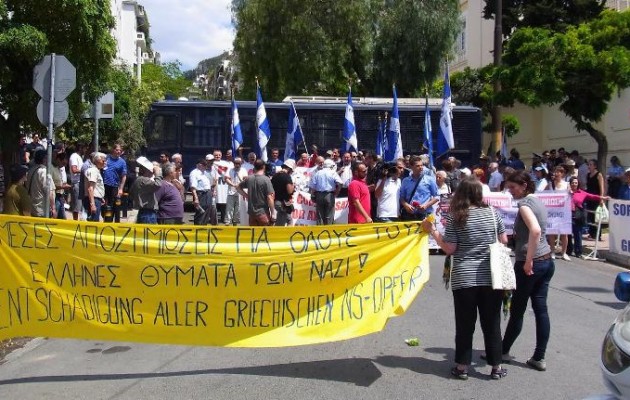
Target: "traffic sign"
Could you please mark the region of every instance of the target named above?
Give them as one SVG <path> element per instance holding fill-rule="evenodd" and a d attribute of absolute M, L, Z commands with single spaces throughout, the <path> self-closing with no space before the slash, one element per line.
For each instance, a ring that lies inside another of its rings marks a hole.
<path fill-rule="evenodd" d="M 55 55 L 55 71 L 54 94 L 55 101 L 63 101 L 73 91 L 76 86 L 76 69 L 68 60 L 64 55 Z M 52 60 L 52 55 L 48 55 L 34 68 L 33 75 L 33 89 L 46 101 L 50 101 L 50 80 Z"/>
<path fill-rule="evenodd" d="M 62 125 L 67 119 L 69 115 L 69 106 L 66 100 L 59 102 L 54 102 L 53 125 L 58 126 Z M 48 126 L 50 122 L 49 117 L 49 112 L 50 102 L 40 99 L 40 100 L 37 106 L 37 116 L 39 120 L 44 126 Z"/>

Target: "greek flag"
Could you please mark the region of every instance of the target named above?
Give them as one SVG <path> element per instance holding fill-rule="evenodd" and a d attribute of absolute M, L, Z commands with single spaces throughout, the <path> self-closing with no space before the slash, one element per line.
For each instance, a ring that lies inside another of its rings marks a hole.
<path fill-rule="evenodd" d="M 438 153 L 440 156 L 448 152 L 449 150 L 454 148 L 454 142 L 452 124 L 452 115 L 450 107 L 451 105 L 451 94 L 448 69 L 448 65 L 445 74 L 442 107 L 440 121 L 440 127 L 438 137 Z"/>
<path fill-rule="evenodd" d="M 259 158 L 266 162 L 268 159 L 266 147 L 269 141 L 271 136 L 271 132 L 260 90 L 259 85 L 257 88 L 257 106 L 256 121 L 258 129 L 257 133 L 258 141 Z"/>
<path fill-rule="evenodd" d="M 387 162 L 394 161 L 398 158 L 403 157 L 402 142 L 400 126 L 398 106 L 397 103 L 397 94 L 395 84 L 393 87 L 393 101 L 392 114 L 390 120 L 389 132 L 387 134 L 387 146 L 385 150 L 384 159 Z"/>
<path fill-rule="evenodd" d="M 239 116 L 237 104 L 232 96 L 232 122 L 231 126 L 232 146 L 232 151 L 233 157 L 236 157 L 238 148 L 243 144 L 243 138 L 241 129 Z"/>
<path fill-rule="evenodd" d="M 431 120 L 429 107 L 428 100 L 428 96 L 425 99 L 425 109 L 424 132 L 424 146 L 427 150 L 427 151 L 429 157 L 430 165 L 432 168 L 434 164 L 433 155 L 432 130 Z"/>
<path fill-rule="evenodd" d="M 348 96 L 345 117 L 343 136 L 344 140 L 346 144 L 346 151 L 350 152 L 353 149 L 358 152 L 358 147 L 354 116 L 352 102 L 352 98 L 351 91 L 349 91 Z"/>
<path fill-rule="evenodd" d="M 294 104 L 292 100 L 289 108 L 288 127 L 285 147 L 284 160 L 291 159 L 295 160 L 297 147 L 303 142 L 303 135 L 301 127 L 297 113 Z"/>

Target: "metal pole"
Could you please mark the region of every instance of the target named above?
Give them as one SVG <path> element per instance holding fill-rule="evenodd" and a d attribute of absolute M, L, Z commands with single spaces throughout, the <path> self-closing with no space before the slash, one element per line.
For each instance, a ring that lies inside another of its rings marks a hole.
<path fill-rule="evenodd" d="M 50 187 L 50 179 L 48 179 L 52 166 L 52 153 L 54 129 L 53 121 L 54 119 L 55 89 L 55 72 L 56 56 L 54 52 L 51 55 L 50 84 L 49 113 L 47 145 L 47 156 L 46 179 L 44 201 L 45 218 L 50 218 L 50 193 L 53 188 Z"/>
<path fill-rule="evenodd" d="M 495 5 L 496 9 L 495 16 L 494 45 L 494 67 L 498 69 L 501 65 L 502 51 L 502 0 L 496 0 Z M 502 134 L 502 111 L 500 106 L 493 99 L 492 114 L 492 123 L 493 141 L 495 148 L 492 150 L 495 152 L 501 149 L 503 137 Z M 495 78 L 493 89 L 495 96 L 500 92 L 501 88 L 500 82 L 498 78 Z M 495 154 L 490 154 L 489 157 L 491 157 Z"/>
<path fill-rule="evenodd" d="M 98 106 L 99 100 L 95 100 L 94 107 L 93 106 L 94 120 L 95 127 L 94 146 L 94 152 L 98 152 L 99 150 L 99 123 Z"/>

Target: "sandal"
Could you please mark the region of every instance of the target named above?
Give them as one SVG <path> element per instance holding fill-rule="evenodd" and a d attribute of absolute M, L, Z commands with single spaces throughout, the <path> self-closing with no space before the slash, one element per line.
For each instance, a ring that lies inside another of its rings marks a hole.
<path fill-rule="evenodd" d="M 495 380 L 499 380 L 507 376 L 507 370 L 503 368 L 499 368 L 495 369 L 493 368 L 490 374 L 491 379 Z"/>
<path fill-rule="evenodd" d="M 455 367 L 454 366 L 451 370 L 451 375 L 458 379 L 462 380 L 466 380 L 468 379 L 468 375 L 467 370 L 460 370 L 459 368 Z"/>

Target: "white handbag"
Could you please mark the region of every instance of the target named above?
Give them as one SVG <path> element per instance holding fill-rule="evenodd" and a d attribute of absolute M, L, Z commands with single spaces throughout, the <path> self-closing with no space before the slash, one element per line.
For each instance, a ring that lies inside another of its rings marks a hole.
<path fill-rule="evenodd" d="M 499 241 L 496 220 L 496 215 L 494 209 L 492 209 L 492 214 L 496 241 L 489 245 L 490 253 L 490 265 L 493 290 L 512 290 L 516 289 L 516 279 L 513 265 L 510 256 L 511 251 L 509 248 Z"/>
<path fill-rule="evenodd" d="M 607 224 L 609 223 L 609 212 L 606 206 L 607 205 L 602 204 L 597 207 L 597 208 L 595 212 L 595 221 L 596 223 Z"/>

